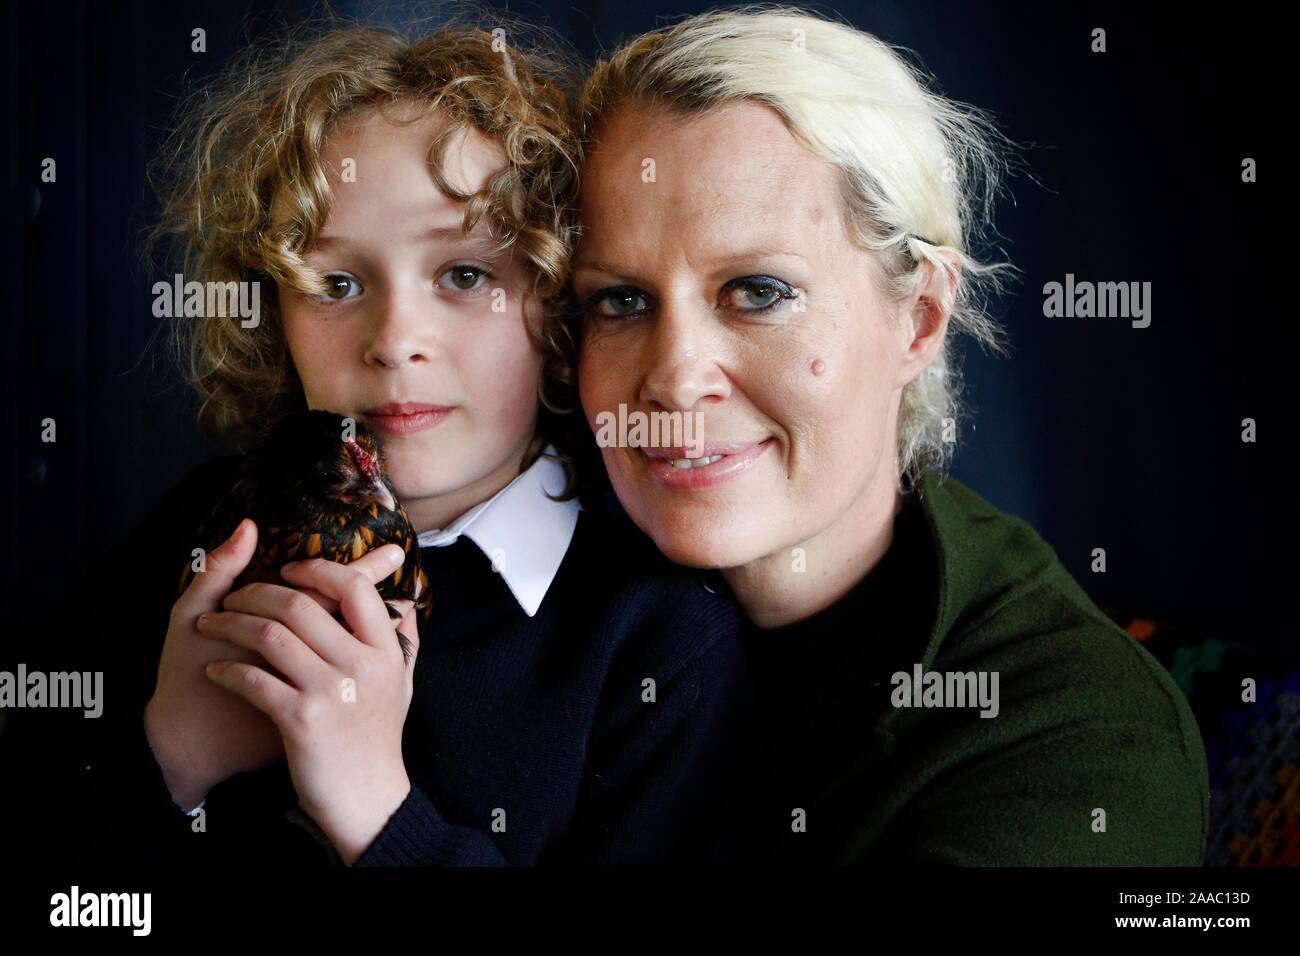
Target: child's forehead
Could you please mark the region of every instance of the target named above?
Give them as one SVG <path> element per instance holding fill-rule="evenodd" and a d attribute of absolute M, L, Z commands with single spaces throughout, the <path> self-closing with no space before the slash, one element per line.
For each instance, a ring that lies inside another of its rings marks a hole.
<path fill-rule="evenodd" d="M 314 241 L 313 251 L 347 253 L 402 256 L 416 249 L 461 247 L 461 254 L 497 259 L 503 250 L 486 217 L 480 217 L 468 234 L 462 231 L 466 204 L 442 189 L 432 173 L 429 154 L 433 139 L 447 124 L 437 117 L 406 126 L 368 120 L 327 143 L 322 156 L 330 186 L 329 210 Z M 483 188 L 503 162 L 486 137 L 455 133 L 448 141 L 439 166 L 452 187 L 462 193 L 473 193 Z"/>
<path fill-rule="evenodd" d="M 342 119 L 327 133 L 320 155 L 330 179 L 339 182 L 360 181 L 363 164 L 370 166 L 372 173 L 391 172 L 396 165 L 428 165 L 435 140 L 448 133 L 441 155 L 441 171 L 452 185 L 463 191 L 472 192 L 482 187 L 490 176 L 506 164 L 504 151 L 496 141 L 471 125 L 462 124 L 448 134 L 449 127 L 456 125 L 452 117 L 441 109 L 406 105 L 400 108 L 387 107 L 382 113 L 376 108 L 366 108 Z M 351 176 L 344 178 L 345 162 L 352 159 Z"/>

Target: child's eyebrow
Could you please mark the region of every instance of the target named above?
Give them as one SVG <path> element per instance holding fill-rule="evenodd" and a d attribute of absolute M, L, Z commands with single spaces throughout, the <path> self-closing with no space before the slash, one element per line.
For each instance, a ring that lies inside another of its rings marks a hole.
<path fill-rule="evenodd" d="M 494 242 L 484 228 L 482 219 L 469 234 L 462 233 L 460 226 L 441 226 L 428 230 L 419 237 L 444 241 L 461 243 L 482 248 L 486 251 L 498 248 L 498 243 Z"/>
<path fill-rule="evenodd" d="M 457 225 L 440 225 L 415 233 L 412 237 L 412 241 L 439 241 L 457 243 L 479 249 L 484 255 L 501 251 L 499 245 L 477 227 L 467 235 L 462 233 L 458 220 Z M 317 249 L 346 248 L 354 244 L 351 238 L 345 235 L 319 234 L 314 244 Z M 390 239 L 385 242 L 386 246 L 391 243 Z"/>

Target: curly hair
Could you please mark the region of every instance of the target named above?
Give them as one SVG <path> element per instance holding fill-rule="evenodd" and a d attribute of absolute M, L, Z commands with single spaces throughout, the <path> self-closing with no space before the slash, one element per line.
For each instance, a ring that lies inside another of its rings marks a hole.
<path fill-rule="evenodd" d="M 430 170 L 440 190 L 463 206 L 462 230 L 467 233 L 482 221 L 499 247 L 517 250 L 529 266 L 532 295 L 545 301 L 564 285 L 575 229 L 564 207 L 576 179 L 579 153 L 569 100 L 576 74 L 572 61 L 546 33 L 494 14 L 498 26 L 490 32 L 469 25 L 446 25 L 422 36 L 396 27 L 314 22 L 302 24 L 282 37 L 250 45 L 235 57 L 213 85 L 196 91 L 178 107 L 178 120 L 148 174 L 161 200 L 161 216 L 148 235 L 147 250 L 164 243 L 187 278 L 206 282 L 269 281 L 310 295 L 327 291 L 325 280 L 304 261 L 329 216 L 332 198 L 321 153 L 327 138 L 341 123 L 369 111 L 386 112 L 412 103 L 442 113 L 449 122 L 429 149 Z M 290 356 L 274 296 L 264 296 L 258 322 L 252 329 L 213 315 L 173 324 L 174 355 L 202 400 L 197 419 L 202 433 L 219 443 L 242 447 L 260 437 L 282 414 L 305 407 L 305 396 Z M 455 189 L 442 171 L 442 154 L 451 138 L 470 127 L 499 144 L 507 163 L 482 189 L 471 195 Z M 554 441 L 574 487 L 573 463 L 558 411 L 546 398 L 546 381 L 567 374 L 549 344 L 549 329 L 529 329 L 544 354 L 538 429 L 524 466 Z"/>
<path fill-rule="evenodd" d="M 1007 263 L 981 263 L 966 252 L 989 226 L 1000 178 L 1012 165 L 1013 146 L 982 113 L 930 91 L 924 74 L 891 46 L 869 34 L 798 8 L 754 5 L 693 16 L 667 28 L 634 39 L 598 63 L 587 80 L 576 109 L 584 150 L 592 149 L 603 123 L 620 108 L 661 108 L 691 116 L 729 102 L 749 99 L 773 108 L 799 143 L 840 170 L 843 199 L 856 242 L 874 251 L 882 289 L 892 302 L 902 302 L 924 279 L 924 261 L 959 280 L 948 323 L 952 333 L 968 335 L 993 352 L 1005 352 L 1002 330 L 986 310 L 987 290 L 999 290 L 1003 273 L 1019 271 Z M 943 468 L 954 444 L 948 433 L 960 414 L 961 373 L 952 358 L 950 333 L 933 363 L 903 389 L 898 422 L 899 487 L 916 483 L 924 462 Z M 937 254 L 940 248 L 953 254 L 960 267 Z"/>

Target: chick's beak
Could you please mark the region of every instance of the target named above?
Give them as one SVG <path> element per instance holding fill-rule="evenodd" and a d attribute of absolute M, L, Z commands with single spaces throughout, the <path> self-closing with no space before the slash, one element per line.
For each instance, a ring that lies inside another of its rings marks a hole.
<path fill-rule="evenodd" d="M 377 501 L 390 511 L 397 509 L 397 503 L 391 491 L 383 481 L 379 480 L 372 486 L 371 493 L 372 498 Z"/>

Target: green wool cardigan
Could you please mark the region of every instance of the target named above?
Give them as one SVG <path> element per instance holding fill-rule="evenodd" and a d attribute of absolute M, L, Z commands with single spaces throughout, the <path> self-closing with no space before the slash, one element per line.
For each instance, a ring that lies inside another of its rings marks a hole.
<path fill-rule="evenodd" d="M 1187 701 L 1161 664 L 1096 606 L 1030 525 L 996 508 L 953 477 L 926 471 L 918 483 L 921 514 L 895 526 L 900 559 L 891 570 L 906 587 L 886 587 L 887 594 L 847 629 L 851 638 L 803 719 L 788 722 L 758 787 L 762 824 L 748 829 L 749 855 L 770 861 L 890 865 L 1152 865 L 1201 866 L 1205 856 L 1210 788 L 1204 746 Z M 897 706 L 904 696 L 900 672 L 912 677 L 917 663 L 924 672 L 997 672 L 999 697 L 996 717 L 980 717 L 980 708 Z M 872 632 L 879 621 L 889 622 L 890 633 Z"/>

